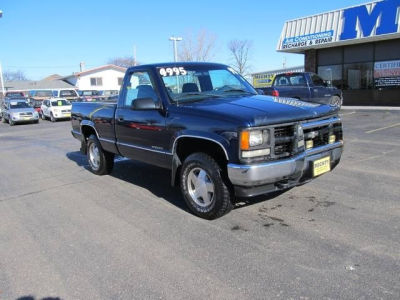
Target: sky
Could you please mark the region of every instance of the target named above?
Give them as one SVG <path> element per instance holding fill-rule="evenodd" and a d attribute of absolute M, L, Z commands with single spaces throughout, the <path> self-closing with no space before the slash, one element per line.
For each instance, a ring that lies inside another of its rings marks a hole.
<path fill-rule="evenodd" d="M 135 45 L 137 59 L 141 64 L 173 61 L 173 48 L 169 36 L 194 36 L 203 30 L 216 37 L 216 45 L 212 61 L 227 64 L 233 64 L 227 46 L 229 41 L 235 39 L 251 41 L 250 63 L 252 73 L 282 68 L 284 59 L 287 67 L 302 65 L 304 60 L 303 54 L 276 53 L 277 43 L 285 21 L 288 20 L 369 2 L 360 0 L 346 0 L 324 1 L 307 0 L 299 1 L 294 0 L 278 1 L 257 0 L 247 1 L 230 0 L 168 1 L 151 0 L 144 1 L 130 0 L 71 0 L 67 1 L 47 0 L 0 0 L 0 10 L 4 12 L 0 22 L 0 61 L 4 71 L 22 70 L 30 80 L 39 80 L 52 74 L 68 75 L 79 70 L 79 63 L 83 61 L 88 69 L 106 64 L 111 57 L 132 56 Z"/>

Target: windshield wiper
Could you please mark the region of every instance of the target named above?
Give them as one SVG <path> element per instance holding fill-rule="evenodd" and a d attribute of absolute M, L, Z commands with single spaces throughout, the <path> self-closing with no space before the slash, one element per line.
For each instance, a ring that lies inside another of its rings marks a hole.
<path fill-rule="evenodd" d="M 242 89 L 230 89 L 222 91 L 225 93 L 232 92 L 240 92 L 249 94 L 256 95 L 255 93 L 252 93 L 246 90 Z"/>
<path fill-rule="evenodd" d="M 220 98 L 221 96 L 213 94 L 207 94 L 199 92 L 192 92 L 188 93 L 182 94 L 172 99 L 177 100 L 179 100 L 187 97 L 196 96 L 200 96 L 206 98 L 210 97 L 213 98 Z"/>

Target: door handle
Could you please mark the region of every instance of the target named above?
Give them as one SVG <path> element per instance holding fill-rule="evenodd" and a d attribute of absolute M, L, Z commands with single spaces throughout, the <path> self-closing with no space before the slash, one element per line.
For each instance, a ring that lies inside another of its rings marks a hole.
<path fill-rule="evenodd" d="M 124 121 L 124 117 L 122 116 L 120 116 L 116 119 L 120 122 L 123 122 Z"/>

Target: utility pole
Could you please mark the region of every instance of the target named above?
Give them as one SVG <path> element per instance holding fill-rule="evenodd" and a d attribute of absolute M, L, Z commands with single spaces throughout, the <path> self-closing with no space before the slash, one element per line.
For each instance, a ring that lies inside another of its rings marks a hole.
<path fill-rule="evenodd" d="M 172 36 L 168 39 L 171 41 L 173 41 L 174 55 L 174 61 L 176 62 L 178 61 L 177 46 L 177 41 L 182 41 L 182 37 L 176 37 Z"/>
<path fill-rule="evenodd" d="M 136 54 L 136 45 L 134 45 L 133 48 L 133 63 L 135 67 L 137 65 Z"/>
<path fill-rule="evenodd" d="M 0 64 L 0 76 L 2 91 L 2 97 L 6 96 L 5 95 L 4 83 L 3 78 L 3 73 L 1 63 Z"/>

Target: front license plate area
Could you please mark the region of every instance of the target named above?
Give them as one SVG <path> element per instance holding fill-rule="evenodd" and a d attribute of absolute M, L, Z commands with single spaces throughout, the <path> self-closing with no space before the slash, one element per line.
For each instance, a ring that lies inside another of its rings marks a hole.
<path fill-rule="evenodd" d="M 323 174 L 330 171 L 331 170 L 330 165 L 330 156 L 328 156 L 314 161 L 313 164 L 313 176 L 315 177 Z"/>

